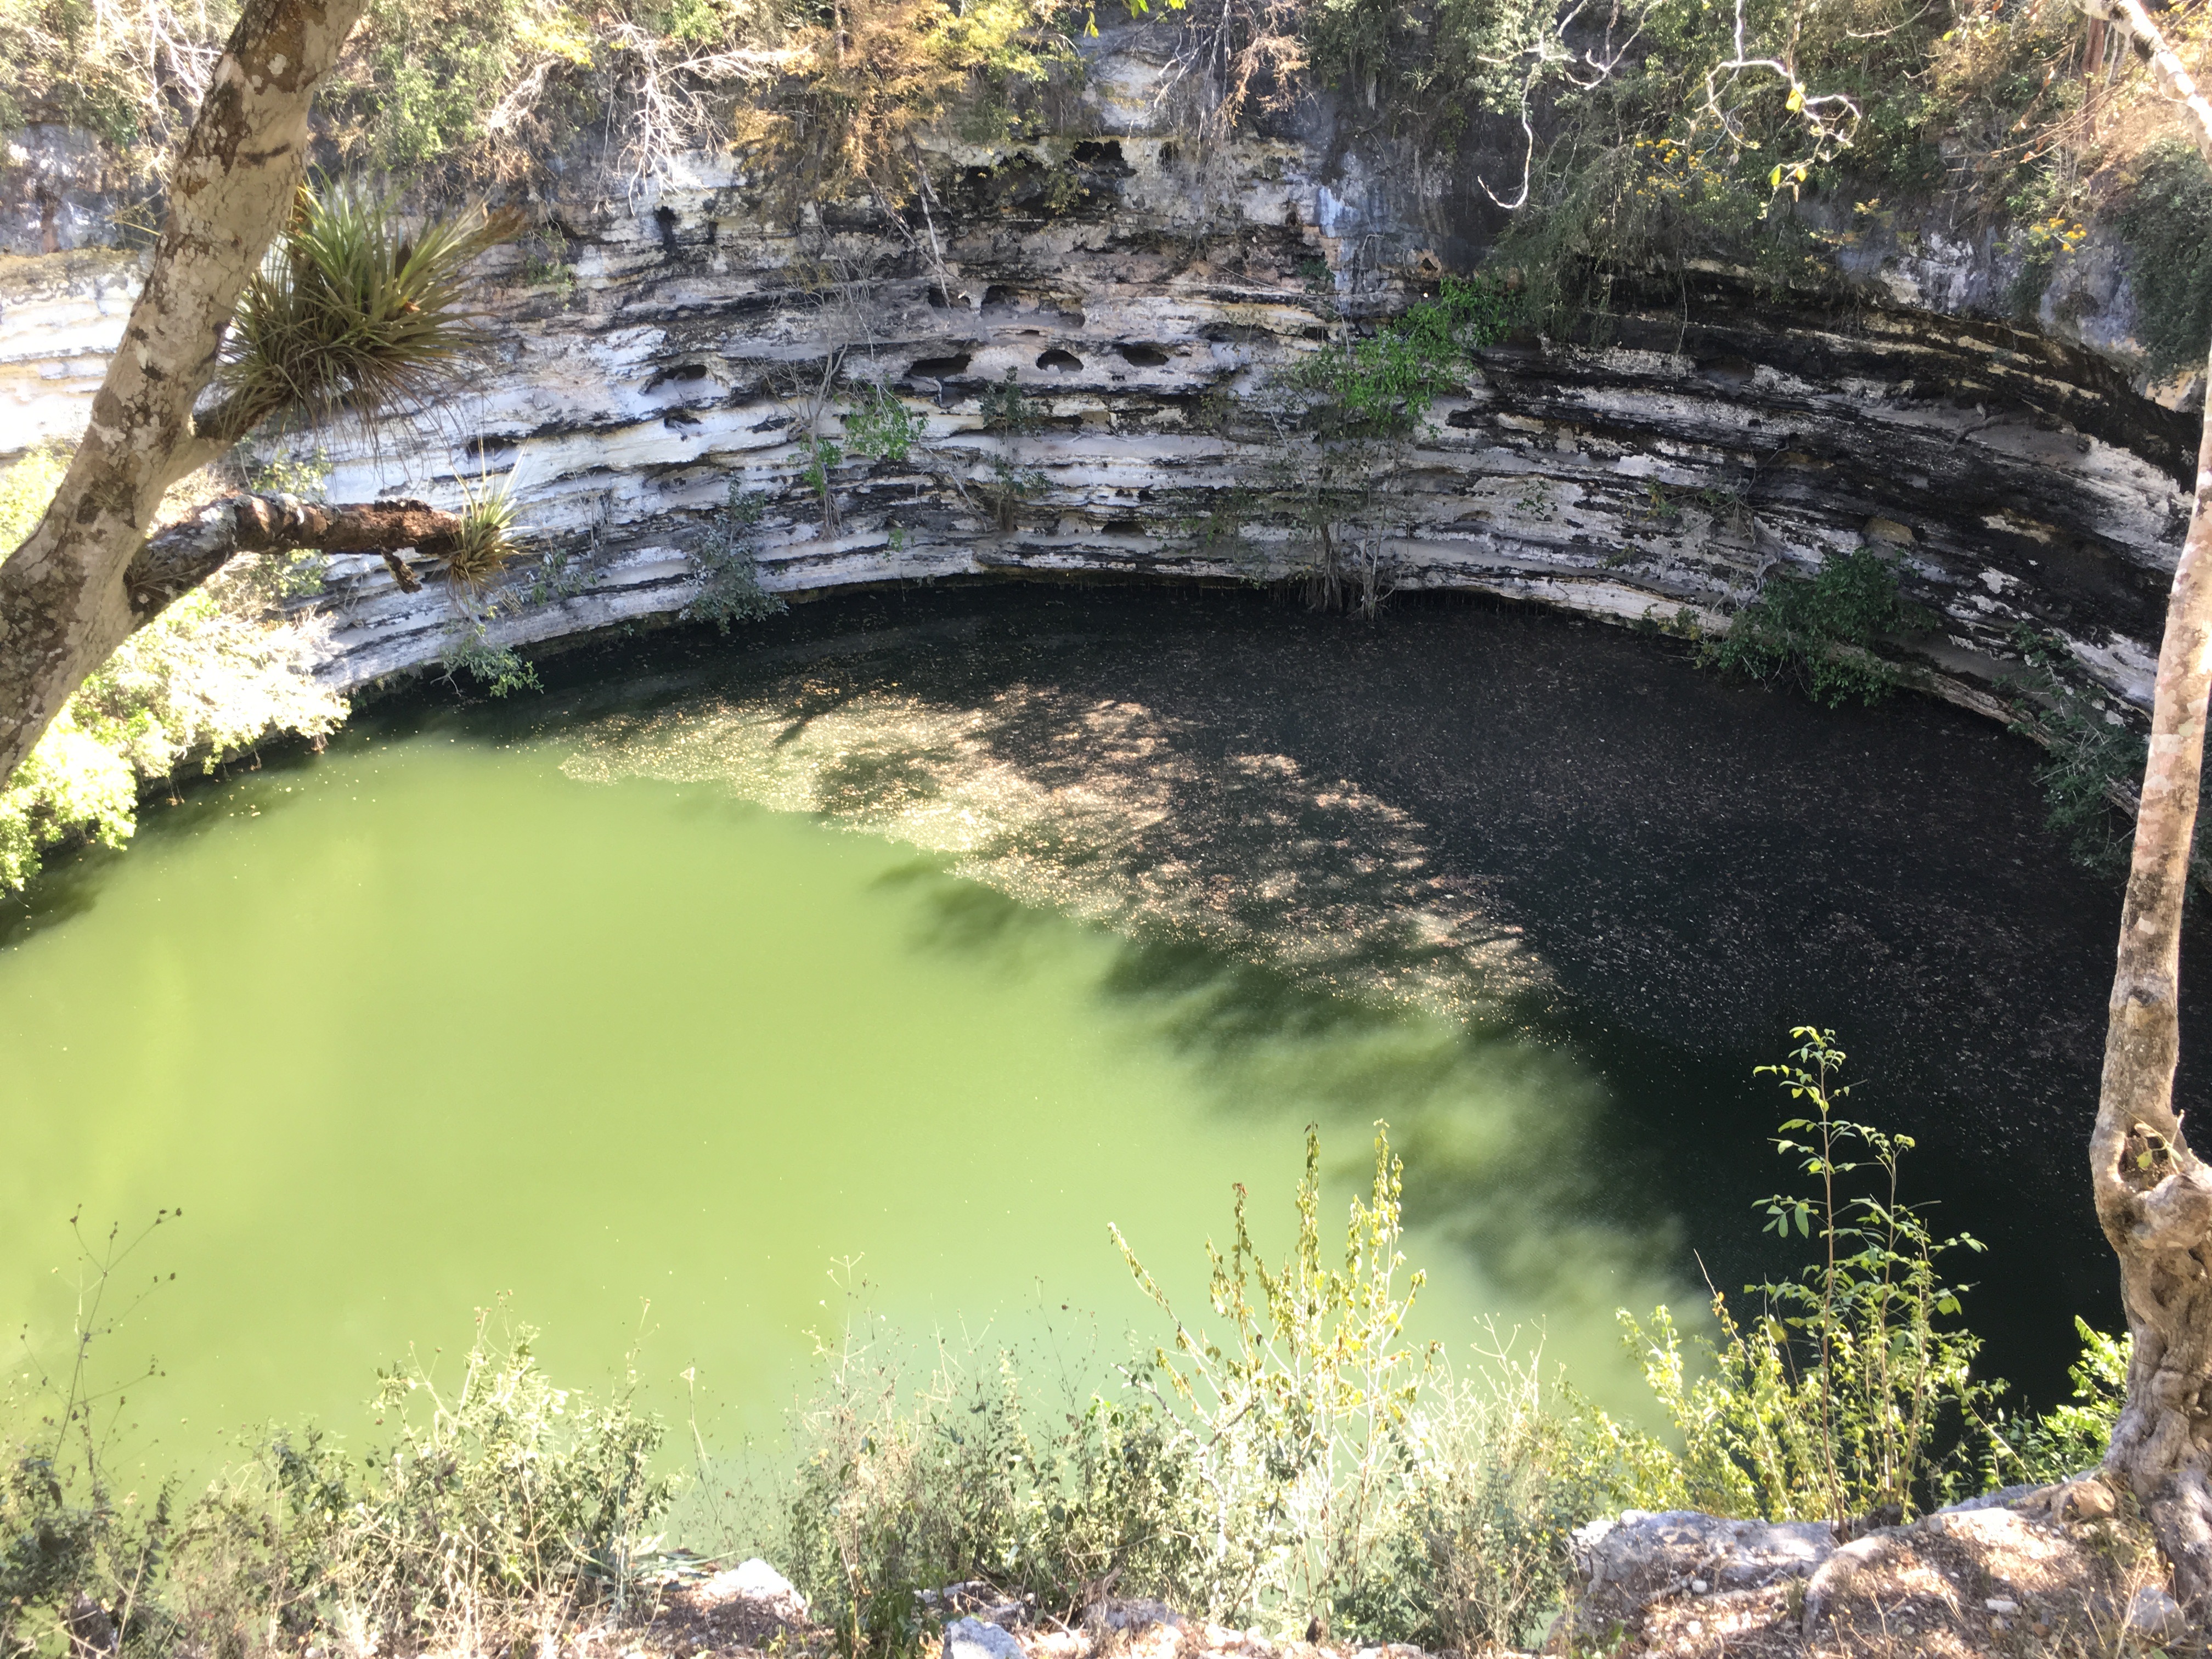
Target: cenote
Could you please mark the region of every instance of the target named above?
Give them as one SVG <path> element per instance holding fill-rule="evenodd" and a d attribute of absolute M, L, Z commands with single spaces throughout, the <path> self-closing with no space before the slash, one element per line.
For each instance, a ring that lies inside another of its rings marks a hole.
<path fill-rule="evenodd" d="M 312 1416 L 350 1428 L 380 1365 L 467 1340 L 471 1310 L 504 1301 L 561 1376 L 591 1385 L 635 1355 L 652 1401 L 726 1440 L 773 1435 L 819 1334 L 866 1307 L 912 1339 L 1053 1340 L 1086 1377 L 1158 1328 L 1106 1234 L 1110 1221 L 1194 1311 L 1237 1182 L 1279 1242 L 1309 1121 L 1348 1194 L 1380 1118 L 1407 1156 L 1410 1255 L 1430 1273 L 1419 1332 L 1462 1347 L 1495 1314 L 1608 1405 L 1637 1408 L 1613 1315 L 1786 1269 L 1753 1208 L 1786 1175 L 1766 1139 L 1786 1103 L 1753 1072 L 1803 1021 L 1834 1027 L 1851 1054 L 1856 1113 L 1917 1137 L 1906 1191 L 1990 1247 L 1961 1267 L 1988 1365 L 2043 1402 L 2062 1395 L 2075 1313 L 2112 1327 L 2118 1301 L 2084 1175 L 2118 898 L 2044 830 L 2031 748 L 1984 722 L 1916 698 L 1836 711 L 1696 671 L 1669 642 L 1508 607 L 1400 599 L 1370 628 L 1244 592 L 1022 587 L 843 596 L 730 635 L 669 632 L 550 660 L 544 696 L 465 705 L 435 686 L 368 712 L 319 755 L 290 752 L 151 811 L 130 851 L 61 862 L 9 918 L 0 961 L 8 1116 L 1 1310 L 45 1338 L 66 1327 L 70 1215 L 94 1232 L 180 1208 L 129 1263 L 163 1281 L 117 1334 L 114 1363 L 160 1362 L 132 1402 L 142 1443 L 193 1461 L 238 1427 Z"/>

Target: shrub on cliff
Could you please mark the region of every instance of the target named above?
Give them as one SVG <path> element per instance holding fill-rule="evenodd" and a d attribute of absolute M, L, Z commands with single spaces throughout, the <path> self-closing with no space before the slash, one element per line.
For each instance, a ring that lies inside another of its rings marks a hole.
<path fill-rule="evenodd" d="M 1929 614 L 1901 596 L 1896 561 L 1867 546 L 1847 554 L 1830 554 L 1810 578 L 1780 569 L 1770 575 L 1757 597 L 1736 611 L 1726 633 L 1701 639 L 1696 653 L 1698 663 L 1749 678 L 1794 683 L 1816 701 L 1836 708 L 1854 696 L 1869 704 L 1887 695 L 1897 683 L 1897 671 L 1872 649 L 1885 636 L 1924 629 Z"/>

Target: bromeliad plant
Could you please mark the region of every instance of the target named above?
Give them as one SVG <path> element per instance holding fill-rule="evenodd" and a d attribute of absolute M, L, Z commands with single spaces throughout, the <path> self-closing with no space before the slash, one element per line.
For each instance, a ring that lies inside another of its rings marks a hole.
<path fill-rule="evenodd" d="M 274 418 L 322 423 L 345 416 L 364 422 L 380 413 L 426 410 L 458 387 L 478 338 L 467 314 L 466 271 L 480 254 L 517 234 L 521 222 L 511 214 L 478 212 L 432 222 L 412 234 L 400 227 L 392 202 L 356 185 L 302 185 L 289 227 L 240 298 L 227 347 L 217 408 L 198 422 L 204 436 L 233 441 Z"/>

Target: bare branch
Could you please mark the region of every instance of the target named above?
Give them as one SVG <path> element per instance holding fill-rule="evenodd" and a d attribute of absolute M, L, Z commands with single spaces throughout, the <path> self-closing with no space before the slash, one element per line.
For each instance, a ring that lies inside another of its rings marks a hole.
<path fill-rule="evenodd" d="M 220 498 L 146 541 L 131 564 L 125 583 L 134 618 L 140 626 L 240 553 L 306 550 L 383 554 L 403 588 L 412 591 L 421 586 L 396 556 L 407 548 L 435 557 L 453 546 L 464 531 L 463 519 L 414 499 L 355 505 L 310 502 L 289 495 L 240 493 Z"/>

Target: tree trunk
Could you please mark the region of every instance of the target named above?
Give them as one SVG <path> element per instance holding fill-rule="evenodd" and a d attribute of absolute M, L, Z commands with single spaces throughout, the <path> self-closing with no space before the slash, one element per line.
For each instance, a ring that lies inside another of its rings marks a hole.
<path fill-rule="evenodd" d="M 382 555 L 402 588 L 416 592 L 421 585 L 398 555 L 407 548 L 434 557 L 450 549 L 463 528 L 462 517 L 413 499 L 358 505 L 310 503 L 288 495 L 240 494 L 222 497 L 148 540 L 130 565 L 125 584 L 135 626 L 150 619 L 239 553 L 315 550 L 325 552 L 374 552 Z"/>
<path fill-rule="evenodd" d="M 218 348 L 241 291 L 285 223 L 305 169 L 311 95 L 364 8 L 364 0 L 249 0 L 171 174 L 169 214 L 148 277 L 92 409 L 91 422 L 52 503 L 31 538 L 0 566 L 0 781 L 19 766 L 73 690 L 144 619 L 126 592 L 125 575 L 168 485 L 221 451 L 194 430 L 192 407 L 216 368 Z"/>
<path fill-rule="evenodd" d="M 2178 993 L 2180 933 L 2198 800 L 2208 694 L 2212 689 L 2212 402 L 2209 402 L 2191 522 L 2174 579 L 2158 667 L 2150 742 L 2122 918 L 2099 1110 L 2089 1151 L 2097 1214 L 2119 1261 L 2124 1299 L 2134 1344 L 2127 1396 L 2103 1467 L 2109 1481 L 2136 1495 L 2172 1565 L 2178 1595 L 2200 1622 L 2212 1614 L 2212 1172 L 2188 1149 L 2172 1098 L 2179 1050 Z M 2183 106 L 2194 143 L 2212 161 L 2212 110 L 2137 0 L 2076 0 L 2083 11 L 2121 27 L 2150 62 L 2160 89 Z"/>
<path fill-rule="evenodd" d="M 2209 422 L 2198 469 L 2194 513 L 2173 585 L 2158 669 L 2151 738 L 2124 907 L 2099 1111 L 2090 1149 L 2098 1217 L 2118 1257 L 2134 1349 L 2126 1401 L 2114 1431 L 2104 1469 L 2142 1504 L 2174 1568 L 2179 1596 L 2200 1618 L 2212 1610 L 2212 1172 L 2189 1151 L 2171 1100 L 2179 1045 L 2177 998 L 2180 932 L 2203 760 L 2208 689 L 2212 690 L 2212 422 Z"/>

